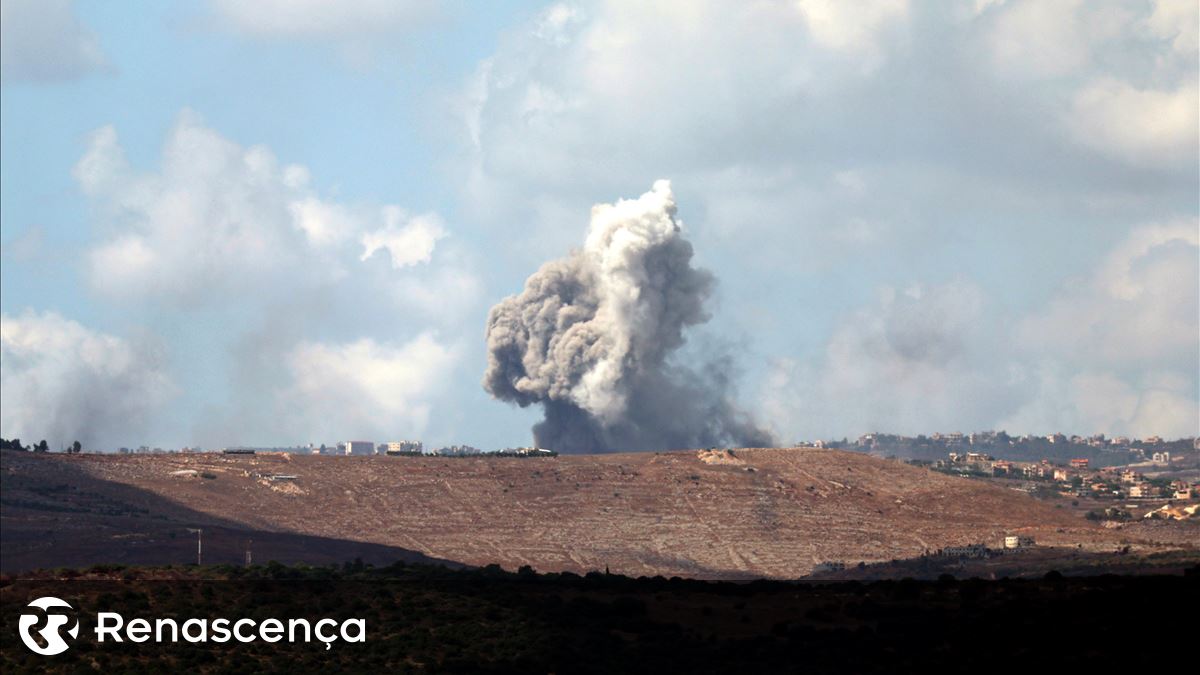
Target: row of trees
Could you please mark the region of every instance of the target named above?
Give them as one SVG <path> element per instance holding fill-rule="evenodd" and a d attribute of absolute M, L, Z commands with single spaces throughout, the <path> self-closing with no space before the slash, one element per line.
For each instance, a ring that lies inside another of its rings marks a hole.
<path fill-rule="evenodd" d="M 47 441 L 43 439 L 39 442 L 31 446 L 23 446 L 19 438 L 15 438 L 11 440 L 0 438 L 0 450 L 6 450 L 29 451 L 43 453 L 49 452 L 49 447 Z M 66 453 L 75 454 L 82 452 L 82 444 L 76 440 L 66 449 Z"/>

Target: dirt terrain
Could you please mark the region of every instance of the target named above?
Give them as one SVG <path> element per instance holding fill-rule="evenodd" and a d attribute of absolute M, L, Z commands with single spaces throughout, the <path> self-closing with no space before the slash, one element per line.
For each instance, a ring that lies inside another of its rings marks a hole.
<path fill-rule="evenodd" d="M 1005 534 L 1029 534 L 1040 544 L 1106 552 L 1131 543 L 1135 549 L 1154 550 L 1197 546 L 1107 529 L 1020 492 L 856 453 L 795 448 L 573 456 L 549 458 L 330 457 L 291 455 L 43 455 L 3 452 L 3 568 L 7 571 L 32 567 L 119 561 L 158 563 L 194 561 L 195 540 L 186 527 L 205 527 L 214 550 L 206 562 L 242 562 L 244 540 L 253 538 L 256 561 L 327 562 L 357 556 L 369 561 L 420 555 L 475 565 L 497 563 L 510 570 L 526 564 L 540 571 L 610 570 L 615 573 L 713 578 L 802 577 L 821 561 L 874 562 L 914 557 L 946 546 L 983 543 L 996 548 Z"/>

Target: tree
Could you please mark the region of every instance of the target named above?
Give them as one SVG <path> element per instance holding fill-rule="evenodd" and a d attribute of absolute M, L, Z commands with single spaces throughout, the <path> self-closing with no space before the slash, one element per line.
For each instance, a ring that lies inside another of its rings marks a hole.
<path fill-rule="evenodd" d="M 82 446 L 80 442 L 77 440 L 72 443 L 70 452 L 73 454 L 77 454 L 81 452 Z"/>
<path fill-rule="evenodd" d="M 49 449 L 47 441 L 43 439 L 34 447 L 34 452 L 47 453 Z"/>

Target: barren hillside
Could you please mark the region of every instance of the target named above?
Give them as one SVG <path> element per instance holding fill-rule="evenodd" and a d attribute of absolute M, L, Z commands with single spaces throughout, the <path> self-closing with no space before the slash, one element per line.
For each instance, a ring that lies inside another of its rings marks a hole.
<path fill-rule="evenodd" d="M 160 548 L 187 552 L 187 535 L 174 533 L 181 525 L 204 522 L 231 531 L 306 537 L 311 540 L 287 553 L 294 560 L 326 561 L 348 542 L 378 546 L 376 554 L 405 550 L 469 564 L 530 565 L 539 571 L 606 569 L 630 575 L 721 577 L 799 577 L 821 561 L 876 561 L 910 557 L 943 546 L 983 542 L 996 547 L 1004 533 L 1029 533 L 1040 543 L 1112 550 L 1118 535 L 1017 492 L 856 453 L 811 449 L 753 449 L 724 452 L 671 452 L 547 458 L 488 458 L 169 455 L 77 456 L 4 453 L 4 544 L 36 544 L 38 532 L 71 532 L 70 541 L 42 545 L 37 556 L 6 553 L 6 567 L 35 561 L 55 565 L 54 553 L 95 540 L 87 555 L 102 556 L 115 535 L 137 538 L 137 528 L 156 529 Z M 100 505 L 54 512 L 54 503 L 77 504 L 83 494 L 103 495 Z M 160 540 L 167 528 L 173 531 L 171 543 Z M 269 480 L 282 473 L 295 480 Z M 130 509 L 142 515 L 128 521 Z"/>

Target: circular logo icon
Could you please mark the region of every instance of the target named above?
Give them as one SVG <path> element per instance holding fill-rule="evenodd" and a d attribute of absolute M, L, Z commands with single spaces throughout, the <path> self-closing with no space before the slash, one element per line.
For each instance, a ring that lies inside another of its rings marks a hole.
<path fill-rule="evenodd" d="M 74 610 L 67 602 L 57 598 L 48 596 L 36 599 L 28 604 L 27 610 L 33 610 L 22 614 L 19 618 L 18 626 L 21 639 L 30 650 L 41 655 L 51 656 L 65 652 L 70 646 L 63 636 L 63 631 L 73 640 L 78 637 L 79 623 L 75 616 L 65 613 Z M 35 634 L 40 637 L 45 646 L 35 640 Z"/>

